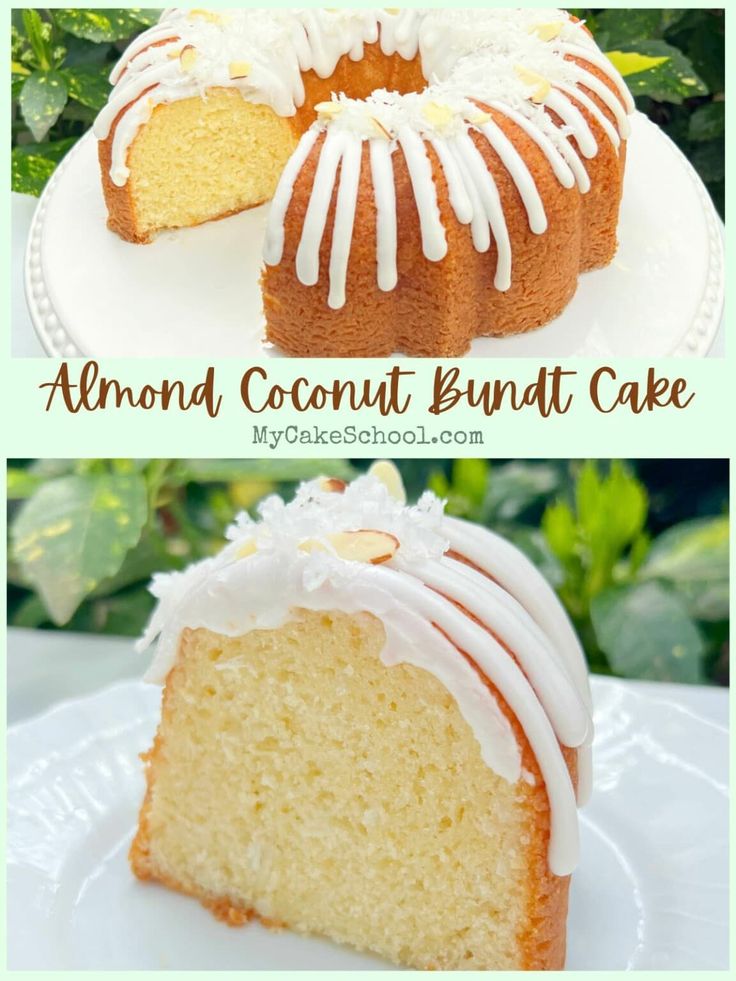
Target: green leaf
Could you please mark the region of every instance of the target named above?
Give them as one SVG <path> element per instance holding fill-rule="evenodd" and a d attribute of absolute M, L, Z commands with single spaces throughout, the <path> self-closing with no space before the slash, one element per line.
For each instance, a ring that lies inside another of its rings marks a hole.
<path fill-rule="evenodd" d="M 595 550 L 599 546 L 605 546 L 616 553 L 632 542 L 643 528 L 647 512 L 647 496 L 643 485 L 629 473 L 620 461 L 613 461 L 608 476 L 601 479 L 595 461 L 587 461 L 580 472 L 576 486 L 576 500 L 578 520 L 588 544 Z"/>
<path fill-rule="evenodd" d="M 647 560 L 641 571 L 643 575 L 668 579 L 672 581 L 705 580 L 727 578 L 729 567 L 729 519 L 725 517 L 695 519 L 680 523 L 664 532 L 654 541 Z"/>
<path fill-rule="evenodd" d="M 484 500 L 488 483 L 490 468 L 488 461 L 483 459 L 468 459 L 460 458 L 454 461 L 452 468 L 452 488 L 454 493 L 466 499 L 472 506 L 479 506 Z"/>
<path fill-rule="evenodd" d="M 191 482 L 231 482 L 251 479 L 284 482 L 307 480 L 326 475 L 348 480 L 355 476 L 355 471 L 348 461 L 332 459 L 300 460 L 233 460 L 211 459 L 190 459 L 180 461 L 180 465 L 170 479 L 181 484 Z"/>
<path fill-rule="evenodd" d="M 51 25 L 42 19 L 38 11 L 33 9 L 23 9 L 22 14 L 23 27 L 35 59 L 35 67 L 45 71 L 50 70 L 52 66 L 51 59 Z"/>
<path fill-rule="evenodd" d="M 111 42 L 124 40 L 141 31 L 147 24 L 146 12 L 138 8 L 132 9 L 108 9 L 68 8 L 55 10 L 55 16 L 58 26 L 76 37 L 98 42 Z"/>
<path fill-rule="evenodd" d="M 725 178 L 725 150 L 723 138 L 697 144 L 690 156 L 690 160 L 702 179 L 707 182 L 719 182 Z"/>
<path fill-rule="evenodd" d="M 128 12 L 142 25 L 146 27 L 150 27 L 158 23 L 165 8 L 131 8 Z"/>
<path fill-rule="evenodd" d="M 20 106 L 24 121 L 37 141 L 44 138 L 63 110 L 68 98 L 67 85 L 61 72 L 53 71 L 37 71 L 27 78 L 20 92 Z"/>
<path fill-rule="evenodd" d="M 630 544 L 643 531 L 648 509 L 648 500 L 645 488 L 635 477 L 628 472 L 621 461 L 613 461 L 608 479 L 605 483 L 606 498 L 605 503 L 605 521 L 607 534 L 617 550 Z"/>
<path fill-rule="evenodd" d="M 484 518 L 505 521 L 515 520 L 525 511 L 537 503 L 546 499 L 559 485 L 558 471 L 552 466 L 540 463 L 518 462 L 506 464 L 493 470 L 486 496 Z"/>
<path fill-rule="evenodd" d="M 688 138 L 695 142 L 709 141 L 722 136 L 725 132 L 725 102 L 719 101 L 707 103 L 694 110 L 689 120 Z"/>
<path fill-rule="evenodd" d="M 705 647 L 701 633 L 689 614 L 683 601 L 675 592 L 658 582 L 646 582 L 633 585 L 608 588 L 593 599 L 591 606 L 591 616 L 598 643 L 606 655 L 614 671 L 621 676 L 652 680 L 697 683 L 703 680 L 702 663 Z"/>
<path fill-rule="evenodd" d="M 598 15 L 596 23 L 596 39 L 608 49 L 621 45 L 649 39 L 658 35 L 662 24 L 662 11 L 658 9 L 609 9 L 603 11 Z"/>
<path fill-rule="evenodd" d="M 113 596 L 91 600 L 82 605 L 68 625 L 68 629 L 107 635 L 135 637 L 139 636 L 151 614 L 155 601 L 148 591 L 142 588 L 126 591 Z"/>
<path fill-rule="evenodd" d="M 571 509 L 564 501 L 559 501 L 547 507 L 542 517 L 541 527 L 547 542 L 553 554 L 564 563 L 570 560 L 575 553 L 577 538 L 577 531 L 575 519 Z"/>
<path fill-rule="evenodd" d="M 102 66 L 107 62 L 108 73 L 112 66 L 111 57 L 115 58 L 119 54 L 111 43 L 97 43 L 68 35 L 64 38 L 67 45 L 67 52 L 64 64 L 66 68 Z"/>
<path fill-rule="evenodd" d="M 708 88 L 696 72 L 690 59 L 677 48 L 661 40 L 638 41 L 635 45 L 623 45 L 616 51 L 608 52 L 608 56 L 614 64 L 627 70 L 626 82 L 634 96 L 647 96 L 657 101 L 679 103 L 685 99 L 707 95 Z M 636 70 L 636 62 L 627 57 L 633 54 L 650 59 L 659 59 L 657 64 L 652 63 L 645 69 Z"/>
<path fill-rule="evenodd" d="M 31 473 L 25 469 L 9 466 L 7 472 L 6 495 L 8 500 L 18 500 L 28 498 L 43 483 L 43 479 Z"/>
<path fill-rule="evenodd" d="M 32 629 L 36 629 L 48 622 L 48 615 L 42 602 L 37 595 L 31 594 L 26 596 L 20 604 L 16 607 L 9 620 L 11 626 Z"/>
<path fill-rule="evenodd" d="M 129 551 L 138 542 L 147 517 L 147 498 L 145 481 L 139 475 L 119 476 L 102 474 L 91 476 L 66 476 L 47 483 L 25 503 L 12 527 L 13 556 L 20 564 L 24 574 L 39 592 L 50 615 L 56 624 L 66 624 L 84 598 L 96 589 L 100 582 L 116 573 L 121 567 Z"/>
<path fill-rule="evenodd" d="M 50 142 L 34 143 L 27 143 L 19 144 L 15 149 L 20 154 L 24 154 L 36 157 L 40 157 L 57 163 L 61 161 L 66 154 L 77 141 L 79 137 L 71 137 Z"/>
<path fill-rule="evenodd" d="M 683 599 L 691 615 L 698 620 L 709 623 L 723 622 L 727 623 L 729 616 L 730 593 L 728 580 L 722 580 L 684 582 L 676 584 L 677 592 Z"/>
<path fill-rule="evenodd" d="M 529 527 L 517 525 L 504 529 L 505 536 L 523 552 L 534 564 L 552 586 L 556 588 L 562 584 L 564 577 L 563 571 L 544 536 L 538 529 Z"/>
<path fill-rule="evenodd" d="M 610 51 L 606 55 L 624 78 L 630 75 L 634 75 L 645 72 L 664 64 L 670 59 L 666 56 L 657 56 L 659 57 L 648 56 L 635 52 Z"/>
<path fill-rule="evenodd" d="M 594 461 L 588 460 L 584 464 L 577 478 L 575 490 L 576 508 L 578 521 L 589 537 L 597 534 L 601 523 L 602 515 L 602 487 L 597 465 Z"/>
<path fill-rule="evenodd" d="M 57 165 L 54 161 L 46 158 L 25 153 L 17 147 L 12 150 L 11 157 L 11 189 L 16 192 L 39 196 Z"/>
<path fill-rule="evenodd" d="M 62 73 L 66 81 L 69 97 L 87 107 L 97 111 L 101 110 L 107 102 L 111 87 L 108 81 L 109 66 L 80 66 L 64 69 Z"/>
<path fill-rule="evenodd" d="M 173 554 L 172 541 L 170 537 L 164 538 L 158 534 L 146 533 L 140 540 L 127 554 L 121 566 L 115 574 L 101 581 L 92 594 L 92 598 L 108 597 L 139 582 L 147 587 L 154 573 L 181 569 L 191 557 Z"/>
<path fill-rule="evenodd" d="M 441 499 L 446 499 L 450 491 L 450 487 L 449 482 L 444 472 L 440 470 L 435 470 L 430 473 L 427 482 L 427 487 Z"/>
<path fill-rule="evenodd" d="M 725 85 L 725 9 L 688 9 L 682 11 L 682 16 L 673 28 L 667 31 L 666 40 L 686 53 L 711 92 L 723 94 Z"/>
<path fill-rule="evenodd" d="M 661 534 L 653 544 L 646 561 L 640 569 L 640 577 L 647 579 L 664 579 L 674 585 L 685 598 L 691 613 L 699 618 L 708 620 L 727 619 L 728 613 L 729 556 L 729 520 L 726 516 L 691 520 L 677 525 Z"/>

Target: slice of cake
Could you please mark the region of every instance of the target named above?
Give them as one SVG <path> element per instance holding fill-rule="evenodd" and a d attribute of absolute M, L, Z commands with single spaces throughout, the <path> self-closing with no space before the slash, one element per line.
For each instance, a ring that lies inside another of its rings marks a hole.
<path fill-rule="evenodd" d="M 330 477 L 303 484 L 289 505 L 273 496 L 260 505 L 258 522 L 241 516 L 220 555 L 153 582 L 159 603 L 141 645 L 158 641 L 149 679 L 164 683 L 161 723 L 146 760 L 148 786 L 130 856 L 135 874 L 197 897 L 226 923 L 241 924 L 253 917 L 377 953 L 402 966 L 443 969 L 558 969 L 564 967 L 568 881 L 577 860 L 577 802 L 589 792 L 592 725 L 585 660 L 572 628 L 552 589 L 519 550 L 486 529 L 444 516 L 442 502 L 427 492 L 414 507 L 406 505 L 400 477 L 392 464 L 381 463 L 349 485 Z"/>

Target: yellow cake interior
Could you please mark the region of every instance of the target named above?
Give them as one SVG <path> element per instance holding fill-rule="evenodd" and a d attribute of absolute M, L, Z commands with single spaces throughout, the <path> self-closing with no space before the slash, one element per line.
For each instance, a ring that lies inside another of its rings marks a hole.
<path fill-rule="evenodd" d="M 234 89 L 210 89 L 205 99 L 197 97 L 173 102 L 154 109 L 150 121 L 141 128 L 129 151 L 128 160 L 132 196 L 135 203 L 136 223 L 140 236 L 144 238 L 161 228 L 185 227 L 261 204 L 272 197 L 284 166 L 298 143 L 291 122 L 279 116 L 269 107 L 248 102 Z"/>
<path fill-rule="evenodd" d="M 416 968 L 518 968 L 520 939 L 528 928 L 531 850 L 538 846 L 530 829 L 531 789 L 523 780 L 513 786 L 495 774 L 481 759 L 478 743 L 446 688 L 425 670 L 405 665 L 386 667 L 380 659 L 385 627 L 371 615 L 303 611 L 285 626 L 229 639 L 204 629 L 186 630 L 166 686 L 161 730 L 149 759 L 149 792 L 131 857 L 138 876 L 160 880 L 213 903 L 223 902 L 299 931 L 327 936 Z"/>

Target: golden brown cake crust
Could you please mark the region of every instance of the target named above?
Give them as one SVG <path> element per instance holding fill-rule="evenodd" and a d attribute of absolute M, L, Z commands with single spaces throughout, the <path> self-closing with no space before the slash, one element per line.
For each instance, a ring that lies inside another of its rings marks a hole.
<path fill-rule="evenodd" d="M 345 306 L 338 310 L 329 309 L 327 276 L 338 192 L 334 191 L 320 248 L 320 280 L 315 286 L 303 286 L 295 275 L 296 256 L 323 139 L 318 140 L 298 177 L 284 223 L 285 241 L 281 263 L 264 269 L 262 284 L 268 339 L 287 355 L 306 357 L 385 357 L 397 351 L 416 356 L 452 357 L 464 354 L 476 336 L 505 336 L 536 329 L 560 315 L 574 295 L 580 273 L 609 264 L 617 250 L 616 232 L 625 164 L 625 140 L 617 152 L 600 124 L 579 100 L 569 96 L 590 127 L 599 149 L 595 157 L 584 162 L 592 184 L 588 194 L 564 188 L 553 174 L 550 163 L 535 142 L 509 117 L 479 102 L 518 149 L 533 174 L 548 217 L 549 229 L 541 236 L 531 232 L 518 188 L 488 141 L 476 132 L 472 137 L 498 187 L 514 256 L 512 288 L 502 293 L 492 284 L 498 254 L 494 242 L 485 254 L 475 251 L 468 227 L 460 224 L 451 206 L 446 178 L 431 147 L 427 148 L 432 164 L 439 208 L 448 243 L 447 255 L 439 264 L 424 257 L 413 189 L 402 153 L 393 157 L 398 229 L 397 285 L 391 292 L 380 292 L 376 282 L 376 210 L 369 174 L 368 152 L 364 146 L 353 239 L 348 264 Z M 621 98 L 612 80 L 596 66 L 585 63 L 585 69 Z M 580 86 L 613 126 L 615 116 L 595 92 Z"/>

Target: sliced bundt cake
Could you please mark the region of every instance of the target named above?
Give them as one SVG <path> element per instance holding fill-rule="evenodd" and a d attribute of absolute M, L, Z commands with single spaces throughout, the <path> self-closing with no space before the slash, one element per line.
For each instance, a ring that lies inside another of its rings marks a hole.
<path fill-rule="evenodd" d="M 632 98 L 621 78 L 582 23 L 562 10 L 498 10 L 478 11 L 168 11 L 157 26 L 135 40 L 113 72 L 114 92 L 95 124 L 111 228 L 130 241 L 147 242 L 158 230 L 196 224 L 272 200 L 264 252 L 263 296 L 268 338 L 286 354 L 301 356 L 375 356 L 401 352 L 450 357 L 464 352 L 475 335 L 501 336 L 535 328 L 560 314 L 575 292 L 579 272 L 609 263 L 614 255 Z"/>
<path fill-rule="evenodd" d="M 426 493 L 415 507 L 405 505 L 399 474 L 388 464 L 349 484 L 327 479 L 303 484 L 290 504 L 273 497 L 261 504 L 259 521 L 242 518 L 231 531 L 229 545 L 214 558 L 154 583 L 159 602 L 143 644 L 158 642 L 150 678 L 164 683 L 161 722 L 147 760 L 148 787 L 130 857 L 135 874 L 193 895 L 230 924 L 240 924 L 253 917 L 374 952 L 400 965 L 441 969 L 558 969 L 564 966 L 568 880 L 577 860 L 576 800 L 589 792 L 591 724 L 586 668 L 577 640 L 554 593 L 525 557 L 491 532 L 444 516 L 441 501 Z"/>

